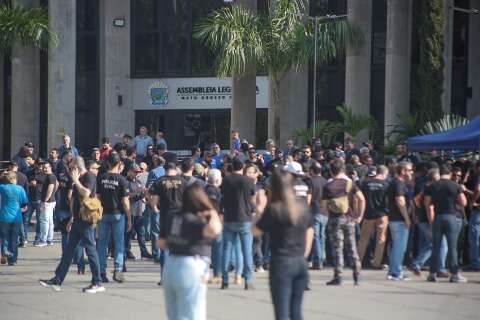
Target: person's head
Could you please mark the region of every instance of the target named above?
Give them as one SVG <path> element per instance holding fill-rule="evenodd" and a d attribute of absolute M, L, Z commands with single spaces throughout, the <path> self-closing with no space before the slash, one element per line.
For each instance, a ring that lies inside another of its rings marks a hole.
<path fill-rule="evenodd" d="M 356 154 L 352 154 L 350 160 L 351 163 L 355 165 L 359 165 L 361 164 L 360 157 Z"/>
<path fill-rule="evenodd" d="M 147 128 L 145 126 L 141 126 L 139 129 L 139 133 L 141 136 L 145 136 L 147 133 Z"/>
<path fill-rule="evenodd" d="M 339 159 L 334 159 L 330 164 L 330 171 L 332 176 L 335 177 L 343 173 L 345 173 L 345 165 L 343 161 Z"/>
<path fill-rule="evenodd" d="M 462 178 L 462 169 L 459 167 L 453 167 L 452 170 L 452 174 L 451 176 L 453 181 L 460 183 L 460 182 Z"/>
<path fill-rule="evenodd" d="M 149 144 L 147 147 L 147 155 L 151 156 L 155 153 L 155 149 L 153 144 Z"/>
<path fill-rule="evenodd" d="M 401 143 L 396 146 L 396 154 L 400 156 L 403 155 L 405 155 L 407 153 L 407 149 L 405 144 Z"/>
<path fill-rule="evenodd" d="M 204 211 L 215 210 L 209 199 L 204 189 L 200 184 L 194 183 L 186 188 L 183 195 L 183 209 L 185 212 L 198 213 Z"/>
<path fill-rule="evenodd" d="M 291 175 L 286 174 L 282 174 L 279 170 L 274 170 L 269 180 L 270 190 L 270 202 L 272 206 L 276 206 L 279 210 L 277 211 L 280 213 L 285 211 L 287 215 L 281 217 L 282 221 L 284 219 L 290 223 L 295 224 L 299 221 L 300 217 L 300 209 L 297 204 L 295 197 L 295 193 L 293 189 L 292 183 L 292 179 Z M 285 208 L 288 210 L 281 210 Z"/>
<path fill-rule="evenodd" d="M 133 137 L 128 134 L 124 134 L 122 138 L 122 140 L 123 144 L 128 145 L 130 145 L 132 138 Z"/>
<path fill-rule="evenodd" d="M 18 154 L 19 154 L 20 157 L 25 158 L 32 155 L 30 152 L 30 149 L 26 146 L 22 146 L 19 150 Z"/>
<path fill-rule="evenodd" d="M 52 166 L 50 162 L 46 161 L 45 161 L 43 165 L 43 169 L 44 173 L 48 174 L 52 174 L 53 170 L 52 172 Z"/>
<path fill-rule="evenodd" d="M 191 156 L 195 158 L 197 158 L 201 156 L 201 149 L 197 146 L 192 146 L 190 150 L 191 150 Z"/>
<path fill-rule="evenodd" d="M 369 155 L 363 158 L 365 159 L 364 162 L 367 166 L 373 166 L 374 162 L 373 157 Z"/>
<path fill-rule="evenodd" d="M 388 177 L 389 171 L 388 167 L 384 165 L 381 165 L 377 167 L 377 174 L 375 178 L 380 180 L 384 180 Z"/>
<path fill-rule="evenodd" d="M 176 176 L 178 174 L 176 165 L 173 163 L 169 162 L 164 165 L 165 173 L 165 175 L 170 176 Z"/>
<path fill-rule="evenodd" d="M 194 163 L 192 159 L 190 158 L 186 158 L 182 160 L 181 165 L 181 170 L 183 174 L 188 175 L 192 175 L 193 173 L 194 167 Z"/>
<path fill-rule="evenodd" d="M 18 171 L 18 163 L 15 161 L 10 161 L 7 166 L 7 170 L 9 171 L 16 172 Z"/>
<path fill-rule="evenodd" d="M 129 169 L 127 174 L 130 179 L 134 180 L 137 176 L 138 174 L 142 172 L 140 166 L 134 163 L 134 165 L 133 163 Z"/>
<path fill-rule="evenodd" d="M 106 160 L 109 170 L 113 171 L 116 170 L 121 171 L 117 169 L 121 168 L 120 167 L 121 161 L 122 163 L 120 155 L 116 152 L 112 152 L 107 156 Z"/>
<path fill-rule="evenodd" d="M 305 159 L 310 159 L 312 155 L 312 150 L 310 146 L 309 145 L 305 145 L 304 147 L 303 145 L 302 152 Z"/>
<path fill-rule="evenodd" d="M 452 171 L 452 166 L 450 164 L 446 163 L 445 163 L 441 165 L 440 164 L 439 172 L 440 170 L 440 175 L 443 177 L 451 177 Z"/>
<path fill-rule="evenodd" d="M 322 168 L 321 164 L 317 161 L 315 161 L 311 164 L 310 169 L 310 175 L 313 176 L 321 176 L 322 172 Z"/>
<path fill-rule="evenodd" d="M 164 138 L 164 133 L 161 131 L 159 131 L 157 132 L 155 137 L 157 141 Z"/>
<path fill-rule="evenodd" d="M 107 137 L 103 137 L 101 141 L 102 145 L 102 148 L 105 149 L 109 148 L 110 146 L 110 139 Z"/>
<path fill-rule="evenodd" d="M 286 148 L 289 150 L 293 148 L 294 147 L 294 143 L 292 139 L 287 139 L 285 145 L 286 143 Z"/>
<path fill-rule="evenodd" d="M 148 171 L 148 167 L 147 163 L 143 162 L 142 161 L 139 165 L 140 168 L 142 172 L 146 172 Z"/>
<path fill-rule="evenodd" d="M 433 169 L 429 169 L 427 173 L 427 178 L 429 182 L 431 182 L 438 181 L 440 178 L 440 173 L 438 168 L 431 168 Z"/>
<path fill-rule="evenodd" d="M 15 172 L 9 171 L 10 172 L 6 172 L 3 176 L 3 180 L 8 184 L 16 184 L 17 182 L 17 174 Z"/>
<path fill-rule="evenodd" d="M 355 148 L 355 144 L 353 140 L 354 139 L 348 138 L 346 139 L 345 140 L 345 150 L 350 151 L 354 149 Z"/>
<path fill-rule="evenodd" d="M 256 149 L 253 147 L 252 147 L 248 149 L 248 155 L 250 160 L 255 160 L 257 156 L 257 154 Z"/>
<path fill-rule="evenodd" d="M 231 133 L 231 137 L 232 141 L 234 139 L 239 139 L 239 132 L 236 130 L 232 130 Z"/>
<path fill-rule="evenodd" d="M 301 160 L 302 156 L 302 153 L 300 149 L 296 148 L 295 148 L 290 151 L 290 155 L 292 158 L 292 160 L 297 162 Z"/>
<path fill-rule="evenodd" d="M 220 170 L 216 169 L 212 169 L 208 171 L 207 183 L 216 187 L 220 187 L 220 186 L 222 183 L 222 175 Z"/>
<path fill-rule="evenodd" d="M 59 150 L 56 148 L 52 148 L 50 151 L 49 155 L 50 159 L 52 159 L 54 161 L 58 160 L 59 156 Z"/>
<path fill-rule="evenodd" d="M 158 154 L 162 155 L 163 154 L 166 152 L 167 152 L 167 145 L 163 143 L 159 143 L 157 146 L 157 148 Z"/>
<path fill-rule="evenodd" d="M 333 150 L 336 151 L 342 151 L 343 147 L 343 145 L 339 142 L 334 142 L 333 145 Z"/>
<path fill-rule="evenodd" d="M 126 153 L 127 157 L 131 159 L 135 159 L 136 157 L 136 148 L 133 147 L 129 147 L 126 151 Z"/>
<path fill-rule="evenodd" d="M 232 171 L 236 173 L 242 173 L 243 170 L 245 166 L 245 164 L 242 158 L 238 157 L 234 157 L 231 163 Z"/>
<path fill-rule="evenodd" d="M 412 179 L 413 174 L 412 163 L 404 161 L 402 161 L 397 165 L 396 169 L 397 177 L 398 177 L 406 181 L 408 181 Z"/>
<path fill-rule="evenodd" d="M 395 172 L 395 170 L 398 164 L 397 159 L 394 157 L 390 156 L 386 158 L 385 163 L 391 172 Z"/>
<path fill-rule="evenodd" d="M 91 157 L 93 161 L 99 161 L 100 159 L 100 152 L 99 148 L 96 148 L 96 147 L 92 149 Z"/>
<path fill-rule="evenodd" d="M 76 169 L 82 174 L 86 172 L 87 172 L 86 166 L 83 157 L 79 156 L 76 156 L 69 164 L 69 170 L 71 171 L 75 169 Z"/>
<path fill-rule="evenodd" d="M 71 140 L 70 136 L 65 134 L 63 137 L 63 145 L 66 147 L 70 147 Z"/>
<path fill-rule="evenodd" d="M 244 170 L 244 175 L 252 179 L 256 182 L 261 173 L 259 169 L 255 164 L 249 163 L 245 165 Z"/>
<path fill-rule="evenodd" d="M 86 170 L 90 172 L 96 176 L 97 176 L 100 168 L 100 164 L 96 161 L 91 160 L 87 160 L 85 163 Z"/>
<path fill-rule="evenodd" d="M 204 178 L 207 173 L 207 168 L 203 165 L 200 163 L 195 163 L 194 168 L 194 175 L 198 178 L 200 178 L 204 179 Z M 213 168 L 212 170 L 214 170 Z M 217 170 L 216 168 L 215 170 Z"/>
<path fill-rule="evenodd" d="M 273 152 L 275 152 L 271 150 L 274 149 L 276 145 L 275 144 L 274 140 L 272 139 L 268 139 L 265 144 L 266 150 L 272 153 Z"/>
<path fill-rule="evenodd" d="M 210 150 L 213 155 L 218 155 L 220 152 L 220 148 L 218 144 L 217 143 L 214 143 L 210 146 Z"/>

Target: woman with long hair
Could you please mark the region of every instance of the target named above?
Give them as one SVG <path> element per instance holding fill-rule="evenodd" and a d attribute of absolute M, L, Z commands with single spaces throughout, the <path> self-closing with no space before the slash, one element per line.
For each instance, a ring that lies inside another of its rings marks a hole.
<path fill-rule="evenodd" d="M 309 255 L 313 238 L 313 221 L 312 216 L 304 205 L 296 200 L 290 175 L 275 171 L 269 179 L 269 203 L 263 212 L 257 212 L 259 218 L 254 227 L 254 235 L 259 235 L 263 232 L 269 234 L 271 241 L 271 261 L 269 279 L 270 288 L 276 319 L 287 319 L 298 320 L 303 318 L 301 309 L 303 294 L 308 283 L 308 272 L 305 258 Z"/>
<path fill-rule="evenodd" d="M 206 320 L 206 293 L 210 262 L 210 242 L 221 234 L 222 226 L 218 214 L 201 185 L 193 184 L 187 187 L 183 195 L 183 209 L 171 215 L 161 227 L 158 245 L 162 249 L 168 247 L 170 254 L 166 259 L 164 273 L 162 278 L 165 290 L 165 299 L 167 318 L 171 320 L 189 319 L 194 320 Z"/>

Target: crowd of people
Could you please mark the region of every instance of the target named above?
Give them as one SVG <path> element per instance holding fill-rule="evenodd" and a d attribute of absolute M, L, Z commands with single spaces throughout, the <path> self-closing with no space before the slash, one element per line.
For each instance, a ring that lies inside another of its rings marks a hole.
<path fill-rule="evenodd" d="M 205 151 L 194 145 L 191 155 L 182 159 L 167 149 L 167 143 L 161 131 L 152 139 L 143 126 L 136 137 L 125 135 L 122 142 L 111 146 L 108 137 L 88 155 L 81 155 L 65 134 L 62 147 L 51 149 L 47 159 L 35 159 L 33 145 L 27 142 L 7 166 L 0 185 L 0 233 L 2 264 L 16 265 L 19 248 L 27 247 L 32 215 L 36 216 L 34 247 L 54 246 L 54 231 L 61 232 L 61 259 L 53 278 L 39 281 L 42 285 L 59 291 L 71 264 L 76 263 L 78 274 L 85 274 L 84 253 L 88 258 L 92 278 L 84 293 L 105 292 L 104 283 L 109 283 L 107 260 L 113 258 L 113 281 L 126 282 L 127 260 L 137 259 L 131 250 L 131 240 L 138 240 L 141 258 L 160 264 L 160 284 L 164 287 L 168 319 L 206 319 L 206 282 L 215 283 L 226 291 L 231 284 L 244 286 L 245 290 L 253 290 L 253 273 L 267 270 L 276 319 L 302 319 L 301 304 L 304 291 L 309 289 L 308 269 L 319 270 L 328 265 L 333 266 L 333 277 L 326 285 L 343 285 L 345 265 L 351 267 L 354 285 L 361 284 L 361 269 L 385 270 L 387 279 L 394 281 L 406 281 L 428 269 L 427 281 L 434 282 L 447 277 L 452 284 L 468 282 L 459 270 L 480 272 L 480 161 L 475 162 L 464 155 L 445 157 L 435 151 L 422 155 L 409 153 L 405 145 L 399 143 L 395 155 L 385 157 L 368 141 L 358 149 L 352 139 L 324 147 L 320 138 L 298 148 L 290 139 L 282 150 L 273 140 L 266 140 L 265 152 L 257 152 L 255 146 L 242 139 L 237 131 L 232 132 L 229 150 L 222 153 L 220 146 L 214 142 Z"/>

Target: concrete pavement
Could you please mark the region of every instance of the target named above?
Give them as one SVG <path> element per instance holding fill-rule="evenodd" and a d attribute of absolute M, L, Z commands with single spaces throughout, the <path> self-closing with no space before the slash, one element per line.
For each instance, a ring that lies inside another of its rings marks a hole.
<path fill-rule="evenodd" d="M 34 248 L 30 245 L 26 248 L 20 248 L 18 265 L 13 267 L 0 266 L 0 320 L 26 319 L 30 320 L 45 319 L 143 319 L 166 319 L 163 295 L 163 289 L 156 284 L 159 279 L 159 266 L 150 261 L 128 261 L 127 284 L 107 283 L 107 292 L 91 295 L 82 293 L 81 288 L 87 285 L 90 278 L 88 266 L 86 275 L 76 275 L 76 266 L 73 265 L 59 293 L 42 287 L 38 283 L 37 279 L 52 277 L 60 255 L 60 245 L 58 240 L 53 247 Z M 311 272 L 311 291 L 306 292 L 303 307 L 305 320 L 319 319 L 390 320 L 418 319 L 427 320 L 442 320 L 480 319 L 480 273 L 465 273 L 470 282 L 466 284 L 451 284 L 442 279 L 441 283 L 426 283 L 424 277 L 413 278 L 411 282 L 393 282 L 385 280 L 385 271 L 364 271 L 361 286 L 355 288 L 352 281 L 347 281 L 342 287 L 327 287 L 324 283 L 331 278 L 332 269 Z M 246 292 L 239 286 L 231 285 L 229 290 L 223 291 L 211 284 L 208 293 L 208 319 L 216 320 L 273 319 L 273 313 L 268 284 L 268 273 L 254 275 L 255 290 Z M 134 252 L 139 256 L 137 246 Z"/>

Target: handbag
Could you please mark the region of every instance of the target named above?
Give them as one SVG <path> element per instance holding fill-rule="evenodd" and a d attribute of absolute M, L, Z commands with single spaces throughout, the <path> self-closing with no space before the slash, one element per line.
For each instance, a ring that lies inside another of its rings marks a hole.
<path fill-rule="evenodd" d="M 95 226 L 98 221 L 102 219 L 103 212 L 103 208 L 100 200 L 96 197 L 86 197 L 81 199 L 79 216 L 81 220 L 89 223 Z"/>

